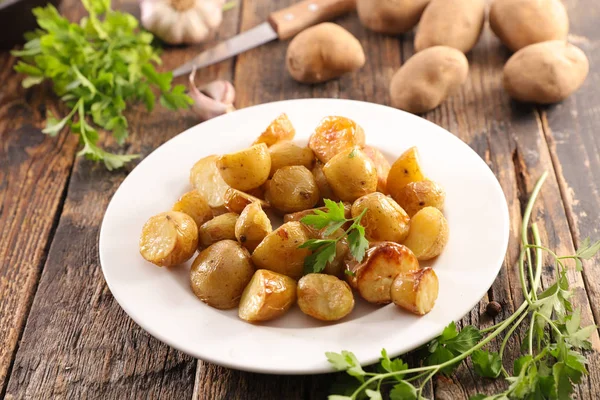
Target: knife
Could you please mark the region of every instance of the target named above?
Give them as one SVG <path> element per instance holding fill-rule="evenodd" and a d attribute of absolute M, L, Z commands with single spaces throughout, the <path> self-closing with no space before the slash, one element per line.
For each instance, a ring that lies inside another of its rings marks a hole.
<path fill-rule="evenodd" d="M 231 38 L 200 54 L 177 68 L 173 72 L 173 76 L 177 77 L 191 72 L 194 68 L 199 69 L 222 61 L 276 39 L 287 40 L 308 27 L 334 18 L 355 9 L 355 0 L 304 0 L 287 8 L 271 13 L 267 21 L 251 29 Z"/>

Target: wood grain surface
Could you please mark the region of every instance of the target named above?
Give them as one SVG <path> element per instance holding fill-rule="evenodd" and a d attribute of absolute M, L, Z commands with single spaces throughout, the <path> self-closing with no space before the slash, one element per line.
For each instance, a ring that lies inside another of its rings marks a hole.
<path fill-rule="evenodd" d="M 55 139 L 41 134 L 46 109 L 62 112 L 48 85 L 24 90 L 12 68 L 15 61 L 8 53 L 0 53 L 0 260 L 0 398 L 26 399 L 139 399 L 324 399 L 339 374 L 304 376 L 273 376 L 236 371 L 193 359 L 155 340 L 131 321 L 114 300 L 103 279 L 98 258 L 98 234 L 104 211 L 113 193 L 134 165 L 114 173 L 88 161 L 75 158 L 77 140 L 65 130 Z M 574 96 L 555 106 L 543 108 L 511 102 L 501 88 L 501 68 L 510 54 L 486 28 L 478 45 L 469 55 L 470 75 L 461 92 L 424 117 L 449 130 L 470 145 L 492 169 L 504 190 L 511 217 L 509 248 L 501 272 L 486 297 L 460 323 L 486 327 L 511 314 L 523 299 L 515 263 L 518 258 L 521 211 L 536 180 L 546 169 L 550 174 L 531 219 L 539 223 L 543 241 L 559 253 L 570 253 L 587 237 L 600 238 L 597 214 L 600 204 L 600 140 L 596 131 L 600 124 L 600 31 L 597 26 L 600 10 L 593 0 L 567 0 L 572 29 L 570 40 L 586 52 L 592 69 L 584 85 Z M 361 71 L 321 85 L 299 85 L 286 74 L 284 58 L 287 42 L 273 42 L 197 73 L 197 83 L 219 78 L 233 80 L 237 93 L 236 108 L 283 99 L 323 97 L 348 98 L 389 105 L 388 85 L 393 72 L 413 54 L 413 33 L 391 38 L 371 32 L 362 27 L 354 14 L 336 20 L 362 42 L 368 62 Z M 192 112 L 174 113 L 158 108 L 150 115 L 135 106 L 128 114 L 132 135 L 124 151 L 145 155 L 173 136 L 198 122 Z M 477 393 L 492 393 L 506 386 L 504 382 L 477 378 L 465 362 L 452 376 L 435 378 L 426 396 L 437 399 L 465 399 Z M 215 42 L 264 22 L 271 12 L 295 3 L 291 0 L 243 0 L 227 14 Z M 582 307 L 584 324 L 600 323 L 600 268 L 597 263 L 586 262 L 583 273 L 569 272 L 569 279 L 575 291 L 575 304 Z M 578 399 L 600 399 L 600 342 L 597 331 L 592 338 L 594 350 L 588 353 L 590 375 L 577 389 Z M 206 46 L 167 48 L 163 55 L 164 69 L 172 69 Z M 505 365 L 510 366 L 520 350 L 522 333 L 517 332 L 508 342 Z M 77 0 L 65 0 L 61 10 L 73 20 L 84 14 Z M 494 322 L 482 312 L 490 299 L 502 303 L 503 310 Z M 541 285 L 549 285 L 556 275 L 547 258 Z M 118 5 L 135 14 L 136 1 L 126 0 Z M 390 127 L 390 135 L 401 133 L 402 127 Z M 405 357 L 416 364 L 415 355 Z"/>

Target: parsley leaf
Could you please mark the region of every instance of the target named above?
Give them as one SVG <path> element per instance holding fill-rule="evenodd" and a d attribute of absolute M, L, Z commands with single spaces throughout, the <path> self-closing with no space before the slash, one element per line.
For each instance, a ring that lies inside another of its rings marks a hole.
<path fill-rule="evenodd" d="M 482 350 L 477 350 L 473 352 L 471 357 L 473 362 L 474 370 L 477 374 L 483 377 L 492 378 L 496 378 L 500 375 L 502 364 L 499 354 L 494 352 L 492 353 Z"/>
<path fill-rule="evenodd" d="M 418 397 L 418 393 L 416 388 L 411 384 L 405 381 L 401 381 L 401 382 L 395 385 L 390 392 L 390 400 L 416 400 Z"/>

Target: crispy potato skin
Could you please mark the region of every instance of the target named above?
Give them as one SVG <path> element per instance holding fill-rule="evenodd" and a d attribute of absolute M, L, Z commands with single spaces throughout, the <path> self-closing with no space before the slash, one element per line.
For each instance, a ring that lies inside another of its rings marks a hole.
<path fill-rule="evenodd" d="M 430 0 L 380 0 L 376 1 L 370 0 L 357 0 L 356 2 L 359 19 L 364 26 L 374 31 L 386 34 L 394 35 L 408 32 L 417 24 L 425 8 Z"/>
<path fill-rule="evenodd" d="M 235 241 L 224 240 L 211 245 L 200 253 L 194 261 L 190 273 L 190 281 L 193 292 L 199 299 L 212 307 L 220 309 L 229 309 L 238 306 L 242 293 L 254 274 L 254 269 L 248 252 Z"/>
<path fill-rule="evenodd" d="M 321 198 L 318 204 L 324 204 L 324 199 L 329 199 L 335 201 L 339 201 L 339 198 L 335 194 L 329 184 L 323 172 L 323 166 L 324 166 L 321 162 L 317 161 L 311 172 L 319 189 L 320 196 Z"/>
<path fill-rule="evenodd" d="M 287 276 L 263 269 L 259 269 L 254 274 L 251 281 L 246 287 L 242 295 L 239 307 L 238 316 L 242 319 L 249 322 L 261 322 L 274 319 L 286 313 L 296 300 L 296 282 Z"/>
<path fill-rule="evenodd" d="M 294 279 L 298 279 L 302 276 L 304 259 L 311 254 L 310 250 L 298 247 L 309 239 L 309 237 L 303 225 L 299 222 L 292 221 L 284 224 L 274 231 L 266 236 L 264 240 L 257 246 L 252 255 L 252 260 L 258 268 L 266 269 L 289 276 Z"/>
<path fill-rule="evenodd" d="M 266 213 L 262 210 L 261 206 L 257 201 L 248 205 L 241 213 L 235 225 L 235 237 L 248 251 L 253 252 L 258 245 L 268 234 L 272 232 L 272 228 L 271 223 Z"/>
<path fill-rule="evenodd" d="M 416 147 L 412 147 L 403 153 L 392 165 L 389 174 L 388 174 L 387 187 L 389 194 L 395 199 L 399 198 L 400 191 L 410 182 L 414 182 L 421 181 L 425 179 L 420 167 L 418 151 Z"/>
<path fill-rule="evenodd" d="M 192 217 L 197 226 L 198 227 L 213 218 L 213 211 L 205 199 L 195 190 L 185 193 L 173 206 L 172 210 L 182 212 Z"/>
<path fill-rule="evenodd" d="M 270 177 L 272 177 L 277 170 L 283 167 L 290 166 L 305 166 L 308 170 L 312 168 L 315 158 L 313 151 L 309 148 L 299 146 L 289 141 L 281 141 L 269 147 L 269 151 L 271 158 L 271 168 Z"/>
<path fill-rule="evenodd" d="M 383 193 L 387 193 L 387 178 L 391 167 L 389 162 L 385 156 L 378 149 L 368 145 L 362 149 L 364 152 L 373 162 L 377 171 L 378 181 L 377 187 L 377 191 Z"/>
<path fill-rule="evenodd" d="M 253 145 L 264 143 L 269 147 L 282 140 L 292 140 L 295 135 L 295 129 L 288 117 L 284 112 L 274 120 L 270 124 L 267 128 L 256 140 Z"/>
<path fill-rule="evenodd" d="M 445 198 L 445 191 L 440 185 L 430 180 L 426 180 L 415 182 L 410 182 L 397 193 L 397 198 L 395 199 L 398 203 L 406 212 L 411 217 L 424 207 L 434 207 L 442 211 L 444 206 Z"/>
<path fill-rule="evenodd" d="M 367 240 L 372 241 L 388 241 L 400 243 L 408 236 L 410 217 L 393 199 L 378 192 L 374 192 L 361 197 L 354 202 L 351 209 L 352 217 L 356 219 L 366 208 L 367 210 L 361 220 L 361 225 L 365 227 L 365 232 Z"/>
<path fill-rule="evenodd" d="M 224 181 L 216 165 L 218 157 L 217 155 L 210 155 L 199 160 L 192 168 L 190 172 L 190 183 L 195 189 L 208 203 L 211 208 L 216 209 L 222 208 L 224 204 L 224 195 L 229 186 Z"/>
<path fill-rule="evenodd" d="M 255 202 L 259 203 L 261 207 L 266 208 L 270 207 L 270 204 L 265 201 L 258 198 L 249 194 L 232 188 L 228 188 L 224 196 L 225 206 L 228 211 L 240 214 L 248 205 Z"/>
<path fill-rule="evenodd" d="M 221 240 L 236 240 L 235 231 L 235 227 L 239 216 L 238 214 L 229 212 L 217 216 L 205 223 L 198 229 L 199 235 L 198 247 L 201 249 L 209 246 Z"/>
<path fill-rule="evenodd" d="M 223 179 L 229 186 L 242 191 L 254 189 L 265 183 L 268 178 L 271 167 L 271 160 L 266 144 L 261 143 L 234 153 L 226 154 L 221 156 L 216 160 L 216 164 Z"/>
<path fill-rule="evenodd" d="M 425 207 L 416 213 L 411 220 L 409 233 L 403 244 L 412 250 L 418 260 L 429 260 L 439 255 L 442 251 L 447 243 L 449 235 L 449 230 L 447 221 L 441 211 L 433 207 Z"/>
<path fill-rule="evenodd" d="M 304 210 L 314 207 L 320 199 L 319 191 L 313 176 L 311 172 L 304 166 L 288 166 L 280 168 L 276 171 L 271 180 L 267 183 L 265 197 L 270 204 L 275 208 L 285 213 L 289 213 Z"/>
<path fill-rule="evenodd" d="M 298 281 L 297 295 L 298 297 L 298 304 L 302 312 L 314 318 L 324 321 L 335 321 L 345 317 L 351 312 L 354 307 L 354 300 L 351 288 L 343 281 L 332 275 L 312 273 L 304 276 Z"/>
<path fill-rule="evenodd" d="M 439 291 L 439 283 L 436 273 L 429 267 L 412 272 L 398 275 L 395 279 L 391 287 L 391 296 L 394 304 L 406 310 L 418 315 L 424 315 L 431 311 L 435 304 Z"/>
<path fill-rule="evenodd" d="M 339 153 L 335 156 L 324 166 L 323 171 L 329 183 L 334 192 L 342 201 L 353 202 L 358 198 L 365 195 L 376 191 L 378 182 L 377 171 L 373 162 L 367 157 L 365 153 L 357 148 Z"/>
<path fill-rule="evenodd" d="M 349 152 L 355 147 L 361 148 L 365 146 L 365 134 L 363 129 L 354 121 L 344 117 L 336 116 L 331 116 L 323 118 L 309 139 L 308 147 L 312 149 L 319 162 L 326 163 L 337 154 L 341 152 Z"/>
<path fill-rule="evenodd" d="M 180 264 L 186 261 L 192 257 L 196 249 L 198 241 L 198 229 L 192 217 L 184 213 L 175 211 L 169 211 L 157 215 L 150 218 L 143 227 L 139 242 L 139 251 L 143 258 L 157 266 L 168 267 Z"/>

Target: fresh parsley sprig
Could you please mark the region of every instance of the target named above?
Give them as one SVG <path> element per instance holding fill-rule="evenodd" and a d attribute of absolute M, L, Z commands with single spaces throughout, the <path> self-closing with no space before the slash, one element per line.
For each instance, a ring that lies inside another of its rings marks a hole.
<path fill-rule="evenodd" d="M 351 385 L 339 389 L 342 394 L 330 395 L 328 400 L 354 400 L 366 397 L 372 400 L 382 400 L 384 388 L 389 388 L 389 400 L 413 400 L 424 399 L 422 394 L 424 386 L 438 373 L 450 374 L 460 362 L 470 357 L 476 374 L 488 378 L 504 377 L 507 382 L 507 389 L 497 394 L 472 396 L 471 400 L 548 399 L 566 400 L 571 398 L 574 388 L 588 372 L 582 351 L 590 348 L 589 336 L 598 328 L 594 325 L 581 327 L 581 309 L 573 310 L 565 260 L 573 259 L 579 271 L 583 260 L 589 260 L 600 251 L 600 241 L 593 243 L 586 239 L 575 255 L 559 256 L 540 244 L 540 237 L 537 225 L 533 223 L 530 228 L 535 243 L 529 245 L 527 238 L 531 210 L 547 174 L 544 174 L 537 183 L 524 213 L 522 235 L 522 246 L 518 266 L 523 285 L 525 300 L 517 310 L 505 320 L 488 328 L 479 330 L 473 326 L 466 326 L 459 331 L 454 322 L 450 323 L 441 334 L 423 347 L 425 361 L 422 366 L 411 368 L 399 358 L 390 359 L 384 348 L 376 372 L 365 371 L 353 353 L 346 351 L 339 353 L 325 353 L 333 368 L 356 378 Z M 529 318 L 526 338 L 523 342 L 525 353 L 514 362 L 511 375 L 503 366 L 504 351 L 510 336 Z M 557 282 L 538 294 L 544 250 L 553 257 L 559 272 Z M 498 353 L 482 349 L 490 342 L 506 331 Z M 531 265 L 535 261 L 535 268 L 528 264 L 529 290 L 526 279 L 526 258 Z M 533 251 L 536 256 L 526 254 Z"/>
<path fill-rule="evenodd" d="M 328 211 L 315 210 L 313 215 L 308 215 L 302 218 L 300 222 L 318 229 L 323 229 L 322 236 L 327 239 L 310 239 L 298 247 L 303 248 L 308 248 L 314 252 L 304 259 L 304 273 L 320 272 L 325 268 L 328 262 L 332 262 L 335 258 L 337 253 L 337 243 L 346 237 L 351 255 L 359 262 L 363 260 L 366 250 L 368 249 L 369 243 L 365 237 L 365 228 L 359 224 L 367 209 L 364 209 L 362 213 L 356 217 L 352 218 L 346 218 L 344 206 L 342 202 L 337 203 L 328 199 L 324 199 L 325 206 Z M 348 222 L 351 222 L 350 227 L 344 231 L 344 234 L 336 237 L 330 237 Z"/>

